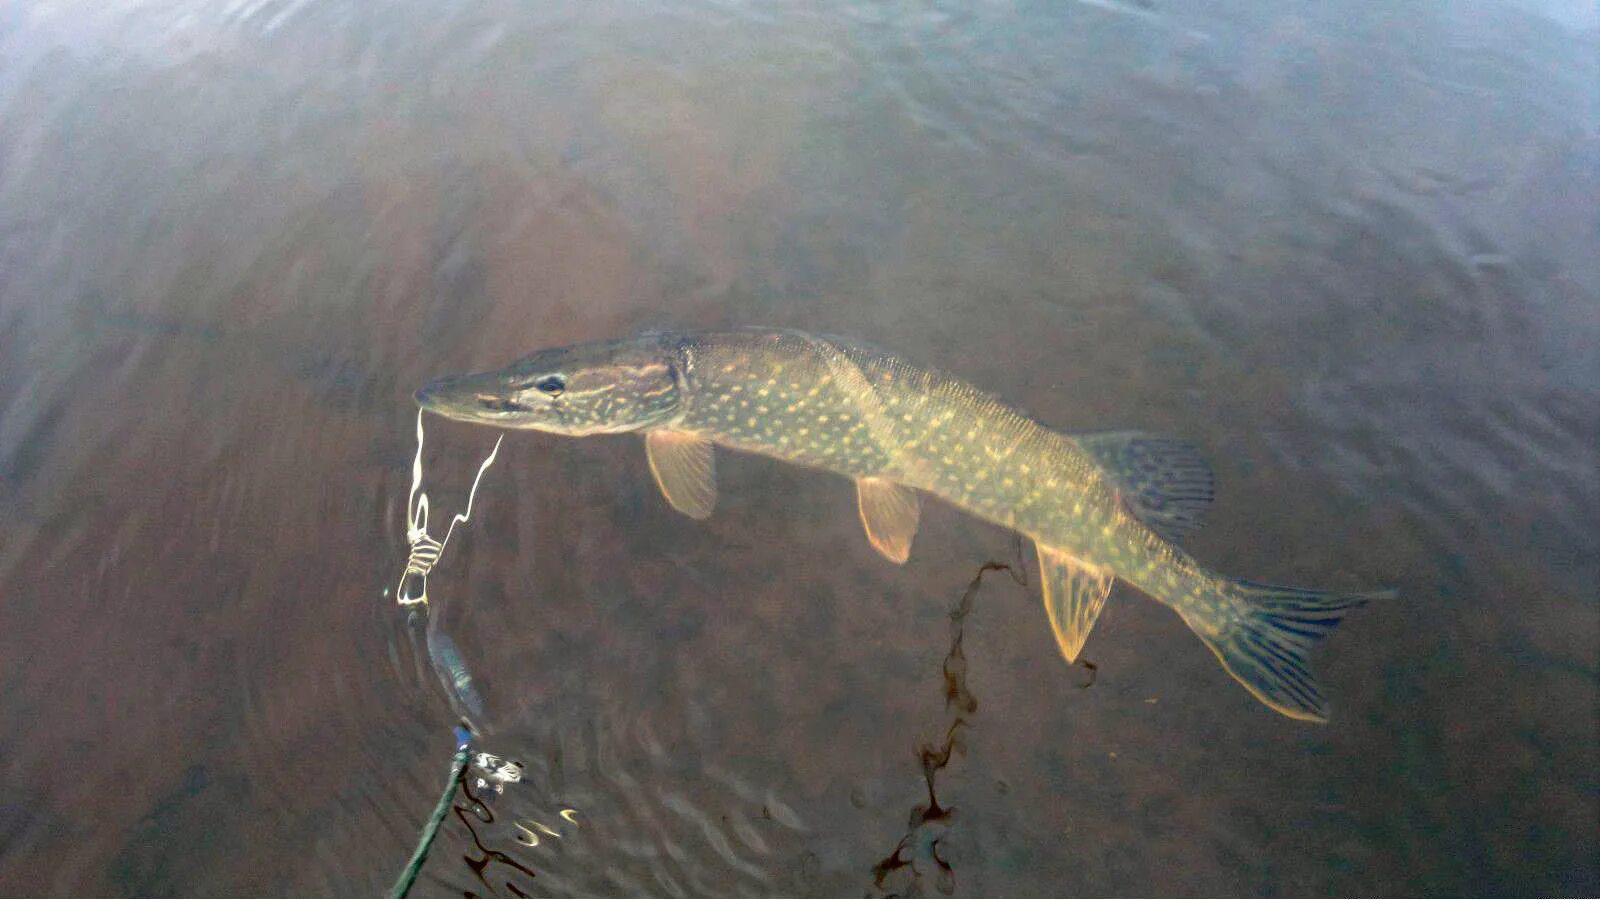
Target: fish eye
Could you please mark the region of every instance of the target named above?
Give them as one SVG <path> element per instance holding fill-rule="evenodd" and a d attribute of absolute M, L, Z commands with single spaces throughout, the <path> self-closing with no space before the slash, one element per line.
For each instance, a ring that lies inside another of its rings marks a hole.
<path fill-rule="evenodd" d="M 553 374 L 540 379 L 534 385 L 536 389 L 549 396 L 554 397 L 560 396 L 564 392 L 566 385 L 566 380 L 564 376 L 557 374 Z"/>

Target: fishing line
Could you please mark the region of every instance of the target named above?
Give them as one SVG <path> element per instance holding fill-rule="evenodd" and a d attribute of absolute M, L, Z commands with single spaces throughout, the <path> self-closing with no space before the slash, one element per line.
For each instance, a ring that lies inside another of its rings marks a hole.
<path fill-rule="evenodd" d="M 504 435 L 498 437 L 491 452 L 480 465 L 470 489 L 465 510 L 453 516 L 442 538 L 436 540 L 428 531 L 430 506 L 427 494 L 421 490 L 424 428 L 419 408 L 416 427 L 417 448 L 412 467 L 412 479 L 407 508 L 408 559 L 395 591 L 396 601 L 401 607 L 411 607 L 407 618 L 418 659 L 422 654 L 416 645 L 421 635 L 429 658 L 456 712 L 464 719 L 455 729 L 456 747 L 447 784 L 421 834 L 411 857 L 391 888 L 390 897 L 405 897 L 412 887 L 431 848 L 469 764 L 471 742 L 476 730 L 463 708 L 481 718 L 483 706 L 472 686 L 471 678 L 453 642 L 430 620 L 427 581 L 457 525 L 468 522 L 482 477 L 495 460 Z"/>
<path fill-rule="evenodd" d="M 466 770 L 470 758 L 471 734 L 466 728 L 457 727 L 455 733 L 457 748 L 451 764 L 450 776 L 444 791 L 423 830 L 418 843 L 406 865 L 390 890 L 389 898 L 403 898 L 407 896 L 417 878 L 445 817 L 448 813 L 457 788 Z"/>

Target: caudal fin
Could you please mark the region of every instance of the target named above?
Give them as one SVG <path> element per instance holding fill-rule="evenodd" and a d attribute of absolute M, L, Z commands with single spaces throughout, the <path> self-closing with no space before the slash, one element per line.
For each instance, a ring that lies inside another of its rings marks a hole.
<path fill-rule="evenodd" d="M 1309 667 L 1306 655 L 1319 641 L 1333 631 L 1348 612 L 1370 600 L 1392 598 L 1397 595 L 1392 590 L 1358 593 L 1332 593 L 1234 580 L 1228 591 L 1241 601 L 1243 615 L 1220 633 L 1209 637 L 1206 629 L 1196 629 L 1230 674 L 1266 705 L 1291 718 L 1320 722 L 1326 721 L 1329 708 Z"/>

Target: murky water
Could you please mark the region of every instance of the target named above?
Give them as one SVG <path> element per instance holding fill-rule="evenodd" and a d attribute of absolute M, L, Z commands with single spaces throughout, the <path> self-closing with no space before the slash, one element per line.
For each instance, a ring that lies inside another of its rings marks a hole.
<path fill-rule="evenodd" d="M 1010 535 L 934 504 L 906 567 L 887 565 L 864 541 L 844 479 L 728 454 L 717 515 L 702 524 L 675 515 L 653 491 L 637 439 L 512 435 L 432 584 L 440 623 L 475 676 L 489 728 L 481 748 L 525 763 L 527 778 L 452 815 L 417 888 L 423 894 L 1595 893 L 1599 891 L 1600 467 L 1600 26 L 1590 2 L 1422 5 L 1165 2 L 806 4 L 179 2 L 11 4 L 0 18 L 0 894 L 376 893 L 394 878 L 441 786 L 451 751 L 452 710 L 385 591 L 400 573 L 415 387 L 434 375 L 501 364 L 532 348 L 652 328 L 764 324 L 851 335 L 968 378 L 1066 430 L 1137 426 L 1191 438 L 1216 461 L 1219 502 L 1191 551 L 1242 578 L 1334 587 L 1399 586 L 1404 599 L 1356 613 L 1317 657 L 1336 712 L 1326 728 L 1283 720 L 1249 698 L 1171 612 L 1122 587 L 1089 641 L 1092 674 L 1060 661 L 1034 590 L 980 566 L 1019 559 Z M 455 511 L 492 434 L 439 421 L 429 431 L 428 486 L 440 510 Z"/>

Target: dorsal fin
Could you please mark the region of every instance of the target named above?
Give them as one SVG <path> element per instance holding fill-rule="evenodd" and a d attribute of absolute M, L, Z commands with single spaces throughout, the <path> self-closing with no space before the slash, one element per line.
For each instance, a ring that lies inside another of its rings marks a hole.
<path fill-rule="evenodd" d="M 905 563 L 918 526 L 920 514 L 920 500 L 914 490 L 884 479 L 873 477 L 857 478 L 858 504 L 861 520 L 872 546 L 888 559 L 896 563 Z"/>
<path fill-rule="evenodd" d="M 715 504 L 717 492 L 715 481 L 713 447 L 711 441 L 691 432 L 664 430 L 646 432 L 647 459 L 658 486 L 670 504 L 679 511 L 693 518 L 703 519 L 709 516 Z"/>
<path fill-rule="evenodd" d="M 1106 602 L 1114 579 L 1112 570 L 1091 565 L 1063 551 L 1036 542 L 1044 604 L 1061 653 L 1069 663 L 1075 661 Z"/>
<path fill-rule="evenodd" d="M 1075 439 L 1116 482 L 1129 511 L 1165 539 L 1175 541 L 1199 528 L 1214 495 L 1214 477 L 1209 465 L 1193 445 L 1183 441 L 1142 432 L 1125 431 L 1074 435 Z"/>

